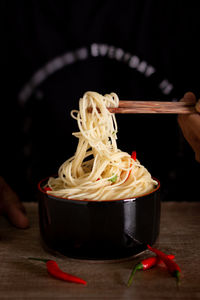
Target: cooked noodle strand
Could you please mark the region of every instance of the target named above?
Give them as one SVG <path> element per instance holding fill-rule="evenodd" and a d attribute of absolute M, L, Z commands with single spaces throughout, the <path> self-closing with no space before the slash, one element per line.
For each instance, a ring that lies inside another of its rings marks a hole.
<path fill-rule="evenodd" d="M 95 92 L 86 92 L 83 97 L 79 101 L 79 111 L 75 110 L 71 111 L 71 116 L 78 122 L 79 132 L 72 133 L 79 140 L 75 155 L 63 163 L 59 169 L 57 178 L 51 177 L 48 182 L 48 186 L 53 190 L 47 193 L 64 198 L 74 199 L 103 200 L 121 199 L 139 196 L 152 190 L 157 183 L 152 178 L 150 174 L 144 166 L 142 166 L 138 160 L 133 160 L 129 154 L 117 148 L 117 123 L 114 115 L 108 111 L 107 107 L 117 107 L 119 103 L 118 97 L 115 93 L 107 94 L 103 96 Z"/>

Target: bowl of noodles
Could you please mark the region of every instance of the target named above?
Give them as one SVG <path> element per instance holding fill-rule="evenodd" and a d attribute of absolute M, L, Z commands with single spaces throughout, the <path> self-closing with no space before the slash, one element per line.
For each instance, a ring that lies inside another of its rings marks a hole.
<path fill-rule="evenodd" d="M 71 112 L 72 117 L 77 120 L 79 131 L 72 134 L 78 139 L 78 145 L 75 154 L 64 162 L 59 168 L 57 176 L 53 176 L 40 181 L 38 185 L 39 195 L 39 216 L 41 237 L 48 249 L 58 252 L 70 257 L 85 259 L 117 259 L 134 255 L 146 249 L 146 244 L 153 244 L 159 235 L 160 217 L 160 200 L 159 196 L 160 184 L 158 180 L 152 177 L 148 171 L 140 162 L 136 156 L 136 150 L 129 154 L 117 148 L 117 123 L 114 114 L 109 112 L 108 107 L 118 107 L 119 100 L 116 94 L 112 93 L 104 96 L 94 92 L 86 92 L 79 102 L 79 110 Z"/>

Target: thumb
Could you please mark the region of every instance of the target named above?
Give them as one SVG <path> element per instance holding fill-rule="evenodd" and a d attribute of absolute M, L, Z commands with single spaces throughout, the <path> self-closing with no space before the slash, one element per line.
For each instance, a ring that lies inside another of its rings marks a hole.
<path fill-rule="evenodd" d="M 15 226 L 19 228 L 25 229 L 29 226 L 29 222 L 27 216 L 26 217 L 26 212 L 24 207 L 20 201 L 18 196 L 17 195 L 10 187 L 2 177 L 0 177 L 0 208 L 2 213 L 7 216 L 10 222 Z"/>
<path fill-rule="evenodd" d="M 194 103 L 195 105 L 196 101 L 196 97 L 194 93 L 190 92 L 186 92 L 183 97 L 180 101 L 186 101 L 192 103 Z"/>
<path fill-rule="evenodd" d="M 180 99 L 180 102 L 182 102 L 186 101 L 190 103 L 195 105 L 196 103 L 196 97 L 194 93 L 190 92 L 186 92 L 183 97 L 183 98 Z M 186 119 L 187 119 L 189 115 L 179 114 L 177 119 L 180 127 L 181 127 L 181 128 L 183 132 L 183 127 Z"/>

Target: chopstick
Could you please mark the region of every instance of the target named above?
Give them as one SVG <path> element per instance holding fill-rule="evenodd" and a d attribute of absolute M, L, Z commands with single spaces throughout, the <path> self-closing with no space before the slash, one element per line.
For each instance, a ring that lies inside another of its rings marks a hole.
<path fill-rule="evenodd" d="M 188 101 L 181 102 L 183 101 L 177 102 L 172 102 L 150 101 L 132 101 L 123 100 L 119 101 L 119 107 L 115 108 L 108 108 L 108 109 L 111 113 L 132 114 L 151 114 L 155 113 L 164 114 L 189 114 L 194 113 L 198 111 L 200 112 L 200 111 L 195 108 L 195 103 L 187 102 Z"/>

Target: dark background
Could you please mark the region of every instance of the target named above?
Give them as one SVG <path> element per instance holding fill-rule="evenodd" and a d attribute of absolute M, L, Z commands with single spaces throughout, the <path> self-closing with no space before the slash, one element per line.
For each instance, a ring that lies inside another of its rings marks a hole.
<path fill-rule="evenodd" d="M 33 200 L 38 180 L 56 173 L 61 163 L 73 155 L 78 141 L 70 134 L 77 129 L 76 121 L 70 117 L 70 110 L 78 108 L 78 99 L 88 90 L 96 91 L 102 94 L 116 92 L 120 99 L 160 100 L 167 101 L 175 99 L 179 100 L 187 91 L 193 91 L 199 98 L 199 79 L 197 75 L 199 71 L 199 28 L 198 7 L 190 5 L 185 1 L 61 1 L 24 1 L 20 0 L 10 3 L 1 0 L 1 26 L 2 48 L 1 71 L 2 75 L 1 98 L 1 174 L 25 201 Z M 118 148 L 130 153 L 136 149 L 138 159 L 149 170 L 152 175 L 160 179 L 162 188 L 161 198 L 166 201 L 199 200 L 198 185 L 200 168 L 194 157 L 194 153 L 183 137 L 177 123 L 177 115 L 118 115 Z M 76 57 L 75 62 L 48 73 L 45 67 L 49 63 L 69 52 Z M 148 77 L 137 68 L 130 68 L 130 60 L 134 55 L 156 69 L 155 73 Z M 91 47 L 93 43 L 113 46 L 114 58 L 107 55 L 91 56 Z M 45 79 L 36 85 L 33 77 L 40 70 L 45 70 Z M 166 79 L 174 87 L 166 94 L 159 84 Z M 117 60 L 115 55 L 118 48 L 131 55 L 126 61 L 124 56 Z M 88 56 L 81 60 L 76 53 L 79 48 L 87 49 Z M 28 87 L 32 91 L 24 101 L 21 92 Z"/>

